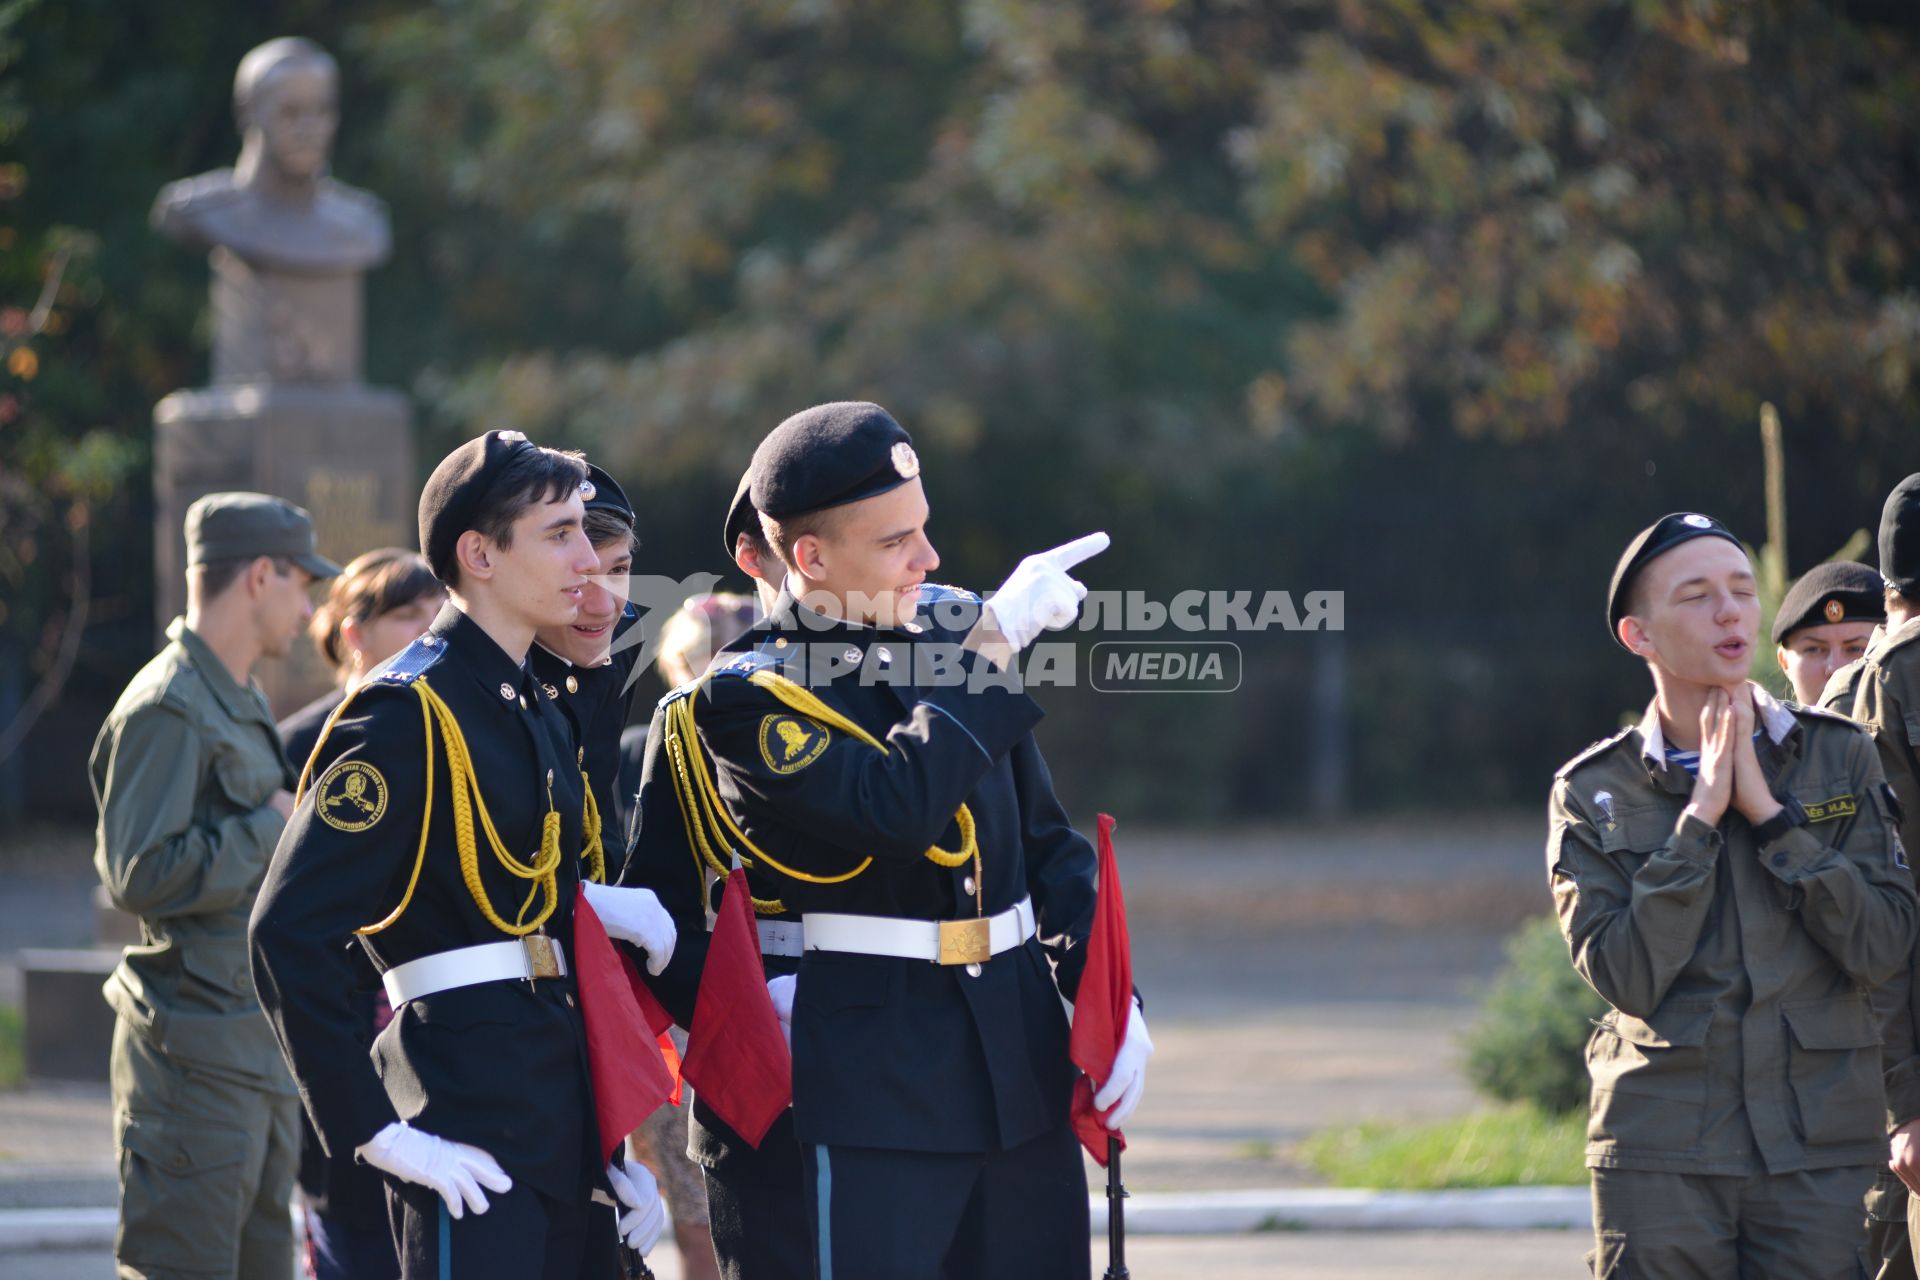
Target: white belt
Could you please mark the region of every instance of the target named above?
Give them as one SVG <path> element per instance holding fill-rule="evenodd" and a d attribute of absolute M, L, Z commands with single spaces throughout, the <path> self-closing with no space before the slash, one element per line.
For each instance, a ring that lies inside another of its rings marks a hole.
<path fill-rule="evenodd" d="M 383 985 L 393 1008 L 398 1009 L 408 1001 L 451 989 L 493 981 L 564 977 L 568 970 L 560 941 L 538 934 L 514 940 L 470 946 L 421 957 L 389 969 L 383 976 Z"/>
<path fill-rule="evenodd" d="M 832 913 L 806 913 L 803 917 L 805 949 L 877 955 L 920 960 L 946 965 L 979 963 L 1021 945 L 1035 934 L 1035 921 L 1030 898 L 1023 898 L 1013 907 L 990 917 L 951 921 L 943 921 Z"/>
<path fill-rule="evenodd" d="M 799 957 L 803 952 L 804 930 L 801 921 L 757 920 L 756 924 L 759 937 L 760 949 L 763 956 Z"/>

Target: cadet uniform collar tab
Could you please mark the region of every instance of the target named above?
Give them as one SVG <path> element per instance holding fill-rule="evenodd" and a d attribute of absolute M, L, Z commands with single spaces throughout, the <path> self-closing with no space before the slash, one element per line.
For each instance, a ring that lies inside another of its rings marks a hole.
<path fill-rule="evenodd" d="M 455 605 L 449 601 L 429 629 L 429 633 L 440 637 L 450 651 L 460 655 L 472 677 L 484 687 L 498 692 L 499 685 L 511 685 L 516 691 L 523 692 L 529 676 L 525 663 L 516 663 L 489 634 Z"/>
<path fill-rule="evenodd" d="M 1757 718 L 1775 745 L 1783 744 L 1788 736 L 1797 727 L 1798 722 L 1792 711 L 1762 688 L 1757 685 L 1750 685 L 1755 704 Z"/>
<path fill-rule="evenodd" d="M 183 649 L 225 712 L 235 720 L 259 720 L 271 725 L 273 721 L 263 692 L 257 682 L 250 677 L 245 688 L 235 681 L 230 671 L 208 643 L 187 625 L 184 617 L 176 617 L 169 625 L 165 633 L 168 639 Z"/>

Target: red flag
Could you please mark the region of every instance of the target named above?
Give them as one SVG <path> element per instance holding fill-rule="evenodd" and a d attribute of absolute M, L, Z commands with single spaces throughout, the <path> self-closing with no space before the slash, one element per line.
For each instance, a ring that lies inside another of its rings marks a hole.
<path fill-rule="evenodd" d="M 616 948 L 634 998 L 650 1032 L 654 1034 L 664 1063 L 672 1078 L 673 1089 L 668 1101 L 673 1106 L 679 1107 L 684 1099 L 680 1056 L 670 1033 L 673 1019 L 642 980 L 629 948 Z"/>
<path fill-rule="evenodd" d="M 576 897 L 573 961 L 580 997 L 603 1161 L 608 1159 L 629 1133 L 676 1091 L 677 1084 L 652 1036 L 656 1030 L 636 997 L 637 975 L 633 973 L 630 959 L 616 950 L 584 894 Z"/>
<path fill-rule="evenodd" d="M 1118 1139 L 1121 1149 L 1126 1148 L 1123 1136 L 1104 1127 L 1093 1103 L 1093 1081 L 1105 1082 L 1124 1039 L 1132 1005 L 1130 945 L 1123 897 L 1112 844 L 1113 817 L 1103 813 L 1097 819 L 1098 883 L 1095 920 L 1087 946 L 1087 960 L 1076 994 L 1070 1041 L 1070 1058 L 1085 1074 L 1076 1082 L 1070 1116 L 1076 1135 L 1099 1164 L 1107 1165 L 1109 1136 Z"/>
<path fill-rule="evenodd" d="M 746 873 L 737 867 L 729 874 L 707 950 L 682 1074 L 721 1119 L 755 1149 L 792 1099 L 792 1059 L 767 989 L 757 933 L 752 922 Z"/>

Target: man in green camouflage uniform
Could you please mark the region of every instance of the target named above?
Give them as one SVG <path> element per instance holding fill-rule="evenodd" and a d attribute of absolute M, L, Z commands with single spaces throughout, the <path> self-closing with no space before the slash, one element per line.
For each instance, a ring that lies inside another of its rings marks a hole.
<path fill-rule="evenodd" d="M 118 1275 L 129 1280 L 181 1277 L 287 1278 L 293 1254 L 288 1203 L 299 1153 L 298 1100 L 251 983 L 246 931 L 254 898 L 292 806 L 291 779 L 271 712 L 250 671 L 259 659 L 284 656 L 312 615 L 307 586 L 340 570 L 314 553 L 311 521 L 302 509 L 266 495 L 224 492 L 194 502 L 187 513 L 188 612 L 168 627 L 169 644 L 129 683 L 99 733 L 89 765 L 99 814 L 94 862 L 114 903 L 139 918 L 142 943 L 129 947 L 104 989 L 117 1015 L 110 1068 L 120 1181 Z"/>
<path fill-rule="evenodd" d="M 1885 1150 L 1879 1030 L 1867 994 L 1907 962 L 1916 911 L 1910 876 L 1898 858 L 1881 771 L 1867 737 L 1843 718 L 1777 702 L 1746 680 L 1760 623 L 1753 573 L 1739 542 L 1719 523 L 1698 514 L 1674 514 L 1641 533 L 1622 556 L 1609 593 L 1608 623 L 1618 643 L 1647 661 L 1656 695 L 1640 724 L 1588 749 L 1559 770 L 1551 797 L 1547 862 L 1556 909 L 1577 970 L 1612 1006 L 1586 1048 L 1593 1089 L 1586 1163 L 1592 1170 L 1598 1277 L 1851 1277 L 1860 1273 L 1861 1203 Z"/>
<path fill-rule="evenodd" d="M 1842 699 L 1852 684 L 1851 712 L 1870 732 L 1890 788 L 1903 846 L 1910 849 L 1920 837 L 1920 515 L 1920 474 L 1897 485 L 1885 505 L 1879 532 L 1881 568 L 1886 584 L 1887 623 L 1858 668 L 1838 671 L 1822 699 Z M 1881 1177 L 1868 1201 L 1869 1248 L 1879 1266 L 1878 1280 L 1908 1280 L 1915 1275 L 1913 1229 L 1917 1206 L 1907 1190 L 1920 1190 L 1920 1007 L 1920 949 L 1916 949 L 1901 973 L 1878 994 L 1885 1023 L 1885 1058 L 1891 1178 Z"/>

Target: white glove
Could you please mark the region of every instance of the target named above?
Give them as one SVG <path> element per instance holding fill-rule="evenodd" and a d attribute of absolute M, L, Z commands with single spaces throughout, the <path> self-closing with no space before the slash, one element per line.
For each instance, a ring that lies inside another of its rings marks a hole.
<path fill-rule="evenodd" d="M 1111 1131 L 1120 1130 L 1137 1106 L 1144 1091 L 1147 1060 L 1153 1052 L 1153 1046 L 1145 1024 L 1141 1007 L 1137 998 L 1132 1003 L 1122 1045 L 1115 1056 L 1110 1075 L 1093 1096 L 1094 1107 L 1102 1113 L 1102 1124 Z"/>
<path fill-rule="evenodd" d="M 1106 549 L 1111 544 L 1107 533 L 1098 532 L 1023 559 L 983 607 L 1008 643 L 1017 651 L 1025 648 L 1045 629 L 1060 629 L 1072 623 L 1087 592 L 1086 586 L 1069 575 L 1068 570 Z"/>
<path fill-rule="evenodd" d="M 767 980 L 767 988 L 782 1031 L 790 1049 L 792 1040 L 791 1023 L 796 983 L 795 975 L 781 975 Z"/>
<path fill-rule="evenodd" d="M 610 1164 L 607 1168 L 608 1179 L 623 1208 L 618 1220 L 618 1231 L 623 1241 L 644 1256 L 652 1250 L 668 1223 L 667 1213 L 652 1172 L 637 1161 L 628 1165 L 626 1169 Z"/>
<path fill-rule="evenodd" d="M 460 1219 L 467 1208 L 477 1215 L 487 1212 L 490 1204 L 482 1188 L 502 1193 L 512 1189 L 512 1180 L 488 1153 L 470 1145 L 445 1139 L 411 1127 L 404 1122 L 393 1122 L 356 1149 L 356 1155 L 366 1163 L 409 1182 L 429 1187 L 442 1197 L 452 1218 Z"/>
<path fill-rule="evenodd" d="M 646 953 L 646 966 L 650 974 L 657 976 L 667 967 L 675 948 L 677 932 L 672 919 L 651 890 L 605 885 L 584 880 L 579 887 L 610 936 L 640 946 Z"/>

